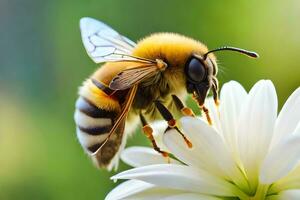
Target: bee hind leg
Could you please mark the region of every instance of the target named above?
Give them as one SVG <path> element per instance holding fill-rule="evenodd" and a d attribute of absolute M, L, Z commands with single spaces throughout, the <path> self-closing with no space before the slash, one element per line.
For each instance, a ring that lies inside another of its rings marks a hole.
<path fill-rule="evenodd" d="M 167 122 L 168 123 L 168 127 L 166 131 L 170 129 L 175 129 L 183 138 L 185 142 L 189 148 L 193 148 L 191 147 L 193 146 L 191 142 L 181 131 L 177 126 L 177 125 L 176 121 L 171 113 L 160 101 L 156 100 L 155 103 L 155 105 L 158 110 L 162 116 Z"/>
<path fill-rule="evenodd" d="M 152 128 L 146 120 L 144 116 L 141 114 L 140 113 L 140 117 L 142 124 L 143 127 L 142 128 L 143 132 L 146 136 L 151 142 L 154 150 L 161 154 L 162 156 L 167 158 L 168 163 L 170 163 L 169 154 L 168 152 L 164 151 L 161 150 L 158 146 L 154 138 L 153 134 L 153 130 Z"/>

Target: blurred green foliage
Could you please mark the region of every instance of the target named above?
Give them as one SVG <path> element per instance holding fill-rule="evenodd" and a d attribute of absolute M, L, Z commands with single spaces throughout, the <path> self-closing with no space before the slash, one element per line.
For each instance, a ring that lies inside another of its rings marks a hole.
<path fill-rule="evenodd" d="M 257 61 L 234 53 L 218 53 L 221 71 L 219 77 L 221 84 L 230 80 L 236 80 L 243 84 L 247 90 L 259 79 L 271 79 L 276 86 L 280 107 L 286 99 L 300 84 L 300 36 L 299 13 L 300 2 L 296 0 L 281 1 L 277 0 L 229 1 L 207 1 L 193 0 L 189 1 L 171 0 L 160 1 L 156 0 L 149 1 L 133 0 L 129 1 L 93 0 L 80 1 L 62 0 L 41 1 L 35 0 L 0 0 L 0 7 L 0 144 L 0 199 L 10 200 L 15 199 L 64 199 L 103 199 L 105 195 L 114 185 L 108 178 L 114 173 L 96 170 L 82 150 L 76 139 L 73 119 L 74 103 L 77 97 L 77 88 L 97 67 L 87 56 L 81 42 L 78 24 L 80 18 L 86 16 L 94 17 L 105 22 L 133 40 L 137 40 L 151 33 L 160 31 L 177 32 L 198 39 L 213 48 L 223 45 L 232 45 L 257 51 L 261 57 Z M 138 144 L 149 145 L 142 134 L 137 134 L 129 141 L 129 145 Z M 127 167 L 122 165 L 121 170 Z"/>

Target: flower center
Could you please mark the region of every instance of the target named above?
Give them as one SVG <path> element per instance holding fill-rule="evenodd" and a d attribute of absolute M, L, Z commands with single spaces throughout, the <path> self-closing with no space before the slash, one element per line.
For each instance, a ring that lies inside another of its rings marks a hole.
<path fill-rule="evenodd" d="M 257 188 L 254 196 L 249 196 L 244 193 L 240 194 L 238 194 L 238 195 L 240 199 L 241 200 L 264 200 L 266 197 L 268 193 L 267 194 L 269 187 L 269 185 L 259 185 Z"/>

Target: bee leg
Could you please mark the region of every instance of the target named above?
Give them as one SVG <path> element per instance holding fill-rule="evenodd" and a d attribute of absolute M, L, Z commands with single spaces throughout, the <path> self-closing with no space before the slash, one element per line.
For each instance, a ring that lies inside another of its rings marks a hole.
<path fill-rule="evenodd" d="M 169 157 L 169 153 L 165 151 L 162 151 L 157 145 L 153 135 L 153 130 L 152 128 L 148 123 L 145 118 L 142 114 L 140 114 L 140 118 L 143 126 L 142 129 L 147 138 L 150 140 L 155 151 L 159 152 L 162 156 L 167 158 L 169 164 L 170 160 Z"/>
<path fill-rule="evenodd" d="M 212 125 L 212 120 L 210 116 L 209 111 L 204 105 L 205 104 L 200 104 L 198 100 L 197 101 L 197 97 L 196 99 L 194 95 L 193 94 L 193 98 L 197 103 L 199 107 L 203 112 L 209 125 Z"/>
<path fill-rule="evenodd" d="M 167 122 L 168 123 L 168 127 L 167 130 L 170 129 L 174 129 L 178 131 L 178 132 L 183 138 L 189 148 L 192 148 L 193 145 L 192 144 L 187 138 L 179 129 L 177 126 L 176 120 L 174 118 L 170 112 L 160 101 L 156 100 L 155 103 L 155 105 L 158 110 L 162 116 Z"/>
<path fill-rule="evenodd" d="M 218 92 L 219 84 L 217 79 L 215 78 L 211 79 L 213 80 L 212 88 L 213 96 L 214 101 L 216 106 L 218 107 L 220 103 L 219 101 Z"/>
<path fill-rule="evenodd" d="M 186 116 L 190 116 L 195 117 L 195 115 L 191 108 L 187 107 L 185 107 L 182 101 L 177 96 L 173 94 L 172 97 L 175 104 L 178 110 L 180 110 L 183 115 Z"/>
<path fill-rule="evenodd" d="M 209 125 L 212 125 L 212 120 L 210 116 L 209 111 L 203 104 L 202 106 L 199 107 L 203 110 L 203 111 L 206 117 L 207 121 Z"/>

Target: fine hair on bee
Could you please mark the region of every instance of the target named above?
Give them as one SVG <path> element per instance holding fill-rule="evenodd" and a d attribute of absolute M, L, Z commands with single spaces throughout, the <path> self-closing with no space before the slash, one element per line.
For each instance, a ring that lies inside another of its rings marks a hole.
<path fill-rule="evenodd" d="M 95 63 L 104 63 L 90 77 L 85 80 L 79 90 L 79 96 L 76 102 L 76 108 L 74 116 L 78 140 L 86 153 L 90 156 L 96 166 L 110 170 L 117 167 L 120 154 L 125 147 L 127 138 L 130 133 L 134 132 L 138 124 L 142 124 L 142 131 L 150 141 L 154 149 L 167 158 L 169 153 L 159 148 L 155 140 L 151 123 L 160 119 L 167 121 L 168 129 L 175 129 L 189 148 L 193 147 L 192 143 L 180 129 L 174 116 L 181 115 L 195 117 L 194 112 L 183 103 L 190 93 L 205 114 L 207 121 L 211 124 L 209 112 L 205 105 L 205 100 L 210 90 L 217 106 L 219 104 L 218 95 L 219 86 L 217 76 L 218 68 L 214 52 L 221 51 L 234 51 L 255 58 L 259 57 L 257 53 L 238 48 L 226 46 L 210 50 L 201 42 L 185 36 L 174 33 L 154 33 L 136 43 L 123 36 L 107 25 L 94 19 L 85 17 L 80 20 L 80 27 L 82 40 L 87 53 Z"/>

